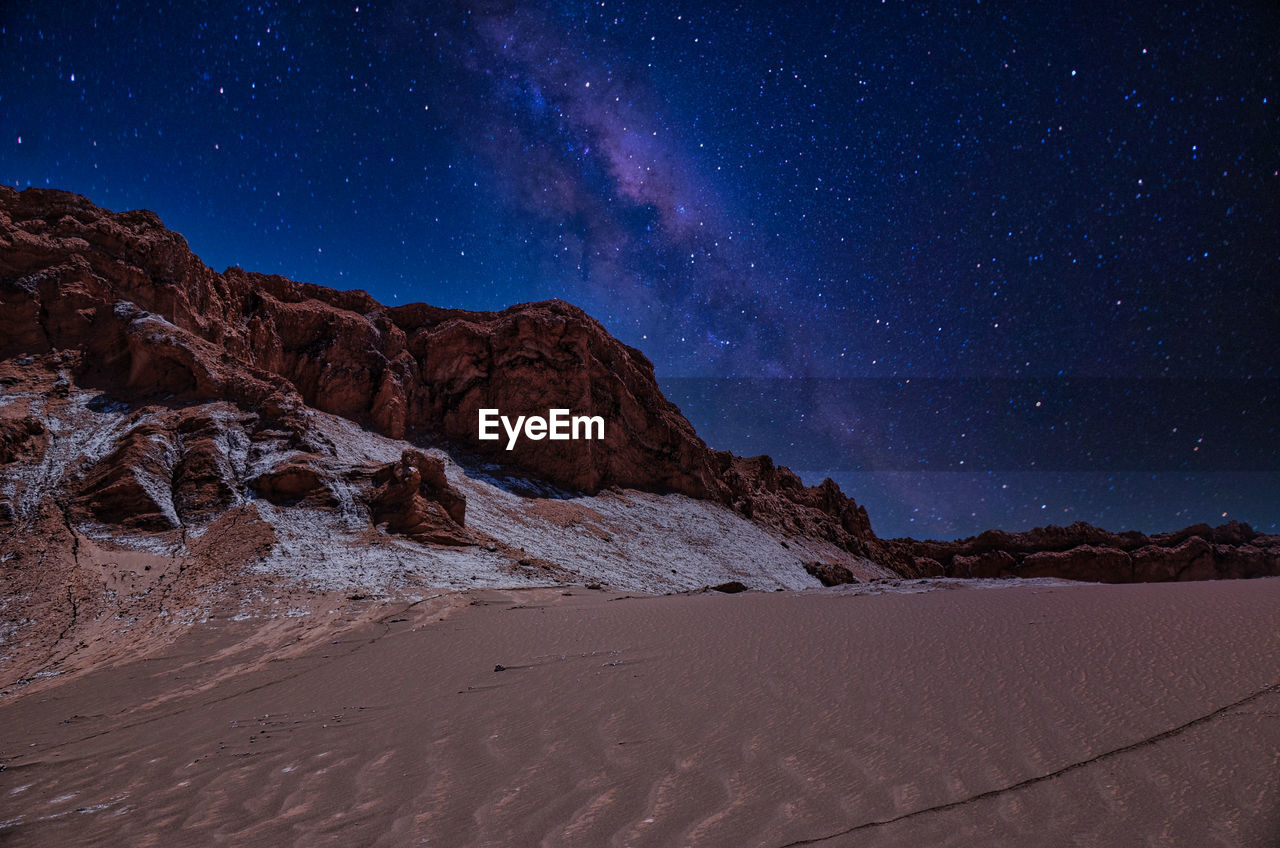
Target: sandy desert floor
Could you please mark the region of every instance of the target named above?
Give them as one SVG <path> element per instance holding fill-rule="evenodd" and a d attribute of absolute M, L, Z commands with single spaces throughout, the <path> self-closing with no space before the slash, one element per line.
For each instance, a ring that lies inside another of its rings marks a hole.
<path fill-rule="evenodd" d="M 308 615 L 208 621 L 152 655 L 130 658 L 64 679 L 39 680 L 0 699 L 0 845 L 683 846 L 1141 846 L 1280 845 L 1280 578 L 1262 580 L 1124 586 L 935 582 L 900 591 L 825 591 L 630 597 L 585 589 L 453 592 L 415 602 L 316 599 Z"/>

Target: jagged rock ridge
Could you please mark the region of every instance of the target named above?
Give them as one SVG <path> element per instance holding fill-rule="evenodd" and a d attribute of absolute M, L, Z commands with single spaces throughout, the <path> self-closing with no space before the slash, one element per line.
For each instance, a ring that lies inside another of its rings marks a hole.
<path fill-rule="evenodd" d="M 1200 523 L 1175 532 L 1149 535 L 1138 532 L 1112 533 L 1079 521 L 1066 527 L 1050 526 L 1021 533 L 991 530 L 974 537 L 951 542 L 895 540 L 889 543 L 901 560 L 911 560 L 906 570 L 917 575 L 968 578 L 1024 577 L 1065 577 L 1078 580 L 1117 583 L 1261 577 L 1280 573 L 1280 537 L 1261 534 L 1245 523 L 1233 521 L 1215 528 Z"/>

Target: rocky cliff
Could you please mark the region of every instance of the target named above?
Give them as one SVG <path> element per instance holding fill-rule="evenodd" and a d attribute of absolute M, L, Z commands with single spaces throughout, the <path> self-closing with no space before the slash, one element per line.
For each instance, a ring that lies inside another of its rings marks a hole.
<path fill-rule="evenodd" d="M 1015 534 L 992 531 L 958 543 L 877 539 L 865 511 L 829 481 L 812 488 L 768 457 L 742 458 L 708 448 L 658 388 L 651 363 L 577 308 L 559 301 L 519 305 L 499 312 L 470 312 L 416 304 L 388 308 L 359 291 L 341 291 L 232 268 L 220 274 L 207 267 L 149 211 L 113 213 L 68 192 L 0 187 L 0 526 L 11 569 L 31 552 L 20 550 L 33 533 L 74 553 L 90 540 L 162 550 L 191 566 L 198 549 L 211 569 L 287 558 L 308 547 L 299 515 L 365 557 L 396 537 L 425 550 L 455 549 L 496 555 L 510 566 L 558 579 L 612 556 L 601 548 L 655 531 L 634 521 L 620 534 L 593 515 L 613 509 L 565 497 L 613 493 L 640 510 L 639 492 L 678 495 L 728 512 L 700 513 L 738 539 L 768 539 L 733 551 L 702 540 L 690 550 L 725 563 L 746 557 L 758 570 L 782 549 L 788 581 L 838 583 L 882 575 L 979 577 L 1050 576 L 1109 581 L 1193 579 L 1280 574 L 1280 543 L 1239 525 L 1156 536 L 1110 534 L 1082 524 Z M 564 408 L 608 422 L 601 441 L 482 442 L 476 439 L 478 409 L 488 407 L 512 416 Z M 584 547 L 525 544 L 548 526 L 581 533 Z M 207 529 L 232 520 L 245 541 L 211 549 Z M 675 578 L 646 576 L 636 586 L 680 585 L 686 574 Z M 646 519 L 689 541 L 660 511 Z M 508 503 L 510 492 L 552 496 Z M 633 550 L 618 562 L 650 561 Z M 675 554 L 653 554 L 653 566 Z"/>
<path fill-rule="evenodd" d="M 830 484 L 807 489 L 795 475 L 763 458 L 746 460 L 708 449 L 679 410 L 662 396 L 645 355 L 617 341 L 580 309 L 559 301 L 519 305 L 497 313 L 442 309 L 422 304 L 387 308 L 360 291 L 340 291 L 232 268 L 218 274 L 195 258 L 184 240 L 147 211 L 109 213 L 80 196 L 58 191 L 0 189 L 0 359 L 39 357 L 61 375 L 62 384 L 100 388 L 125 401 L 162 398 L 172 405 L 217 399 L 280 421 L 302 406 L 337 415 L 394 439 L 449 447 L 469 457 L 483 457 L 569 491 L 594 493 L 610 486 L 681 494 L 731 504 L 754 519 L 799 533 L 816 534 L 853 553 L 880 555 L 865 512 Z M 508 414 L 543 414 L 552 406 L 603 417 L 607 423 L 603 441 L 552 442 L 523 439 L 509 452 L 502 443 L 477 441 L 477 411 L 486 406 Z M 7 452 L 33 443 L 22 428 L 41 426 L 35 421 L 7 424 L 23 432 L 0 433 Z"/>
<path fill-rule="evenodd" d="M 1258 577 L 1280 574 L 1280 537 L 1259 533 L 1246 524 L 1233 521 L 1215 528 L 1203 523 L 1174 532 L 1148 535 L 1140 532 L 1111 533 L 1080 521 L 1066 527 L 1052 526 L 1016 533 L 990 529 L 977 536 L 955 541 L 894 540 L 886 545 L 894 550 L 900 570 L 922 576 L 942 576 L 962 578 L 1057 577 L 1107 583 L 1152 582 Z"/>

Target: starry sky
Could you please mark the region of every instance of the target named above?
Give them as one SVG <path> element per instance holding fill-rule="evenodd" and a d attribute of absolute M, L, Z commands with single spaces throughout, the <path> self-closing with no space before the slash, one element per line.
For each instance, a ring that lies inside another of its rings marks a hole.
<path fill-rule="evenodd" d="M 1277 116 L 1280 11 L 1268 4 L 930 3 L 375 2 L 7 2 L 0 3 L 0 182 L 79 191 L 109 209 L 152 208 L 217 270 L 232 265 L 370 293 L 382 301 L 486 309 L 557 296 L 581 306 L 654 361 L 660 382 L 713 447 L 771 455 L 814 483 L 829 474 L 866 507 L 879 534 L 948 537 L 1085 519 L 1112 529 L 1160 530 L 1237 518 L 1274 532 L 1280 527 L 1280 168 Z"/>

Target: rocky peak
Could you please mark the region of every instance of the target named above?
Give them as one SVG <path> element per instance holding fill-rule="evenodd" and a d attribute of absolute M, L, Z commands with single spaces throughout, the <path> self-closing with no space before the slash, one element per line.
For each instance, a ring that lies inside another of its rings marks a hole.
<path fill-rule="evenodd" d="M 755 520 L 797 533 L 814 533 L 853 553 L 878 553 L 865 512 L 830 483 L 812 489 L 765 457 L 746 460 L 709 449 L 658 386 L 652 364 L 641 352 L 618 341 L 585 312 L 563 301 L 520 304 L 498 312 L 474 312 L 415 304 L 388 308 L 361 291 L 343 291 L 232 268 L 215 273 L 192 254 L 185 240 L 148 211 L 113 213 L 68 192 L 0 187 L 0 358 L 56 354 L 77 383 L 108 388 L 122 397 L 224 401 L 271 416 L 306 406 L 346 418 L 392 438 L 443 446 L 572 491 L 592 493 L 611 487 L 678 493 L 733 505 Z M 557 441 L 481 442 L 476 439 L 480 408 L 494 408 L 511 415 L 544 415 L 553 407 L 606 420 L 604 440 Z M 300 485 L 305 473 L 296 468 L 287 478 L 261 481 L 267 488 Z"/>

